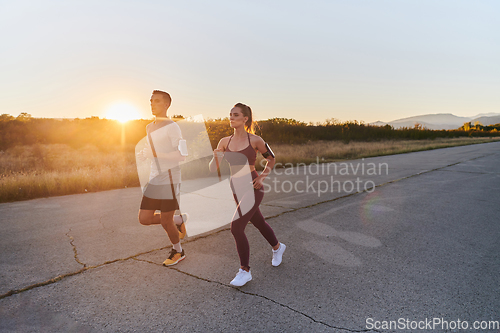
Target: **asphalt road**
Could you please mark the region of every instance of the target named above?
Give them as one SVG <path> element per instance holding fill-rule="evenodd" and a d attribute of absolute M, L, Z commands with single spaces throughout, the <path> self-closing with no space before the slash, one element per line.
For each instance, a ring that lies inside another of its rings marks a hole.
<path fill-rule="evenodd" d="M 271 189 L 260 208 L 278 237 L 287 247 L 282 265 L 272 268 L 270 247 L 254 227 L 249 225 L 246 230 L 251 247 L 252 282 L 238 289 L 228 285 L 240 265 L 228 224 L 231 213 L 224 193 L 208 189 L 189 194 L 189 182 L 183 186 L 182 210 L 193 213 L 185 243 L 186 259 L 170 269 L 161 265 L 171 248 L 163 228 L 141 226 L 136 219 L 141 193 L 139 188 L 39 199 L 0 205 L 0 332 L 350 332 L 354 331 L 405 332 L 425 331 L 440 332 L 499 332 L 500 310 L 500 142 L 344 162 L 348 164 L 326 165 L 280 169 L 266 180 Z M 491 328 L 473 330 L 474 321 Z"/>

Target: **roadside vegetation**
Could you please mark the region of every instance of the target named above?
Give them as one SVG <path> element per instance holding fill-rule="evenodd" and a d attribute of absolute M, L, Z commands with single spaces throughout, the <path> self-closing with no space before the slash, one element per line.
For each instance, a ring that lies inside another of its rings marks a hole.
<path fill-rule="evenodd" d="M 94 117 L 83 119 L 64 120 L 31 118 L 27 113 L 15 118 L 8 115 L 0 115 L 0 203 L 43 197 L 90 192 L 129 187 L 139 186 L 134 153 L 135 144 L 145 136 L 145 126 L 151 120 L 135 120 L 122 125 L 118 122 Z M 431 131 L 417 125 L 413 128 L 395 129 L 389 126 L 378 127 L 356 122 L 341 123 L 334 120 L 328 120 L 319 124 L 307 124 L 289 119 L 276 118 L 259 122 L 256 132 L 271 144 L 280 165 L 316 162 L 317 157 L 323 162 L 402 153 L 423 150 L 496 141 L 500 139 L 500 125 L 484 127 L 476 124 L 449 131 Z M 220 138 L 233 133 L 226 119 L 214 119 L 205 122 L 211 143 L 214 148 Z M 259 154 L 257 169 L 261 158 Z"/>
<path fill-rule="evenodd" d="M 133 149 L 121 149 L 121 147 L 104 151 L 90 145 L 80 148 L 76 148 L 63 144 L 52 144 L 48 145 L 37 144 L 33 145 L 16 146 L 0 153 L 0 202 L 16 201 L 34 198 L 80 193 L 91 192 L 135 186 L 139 185 Z"/>
<path fill-rule="evenodd" d="M 355 141 L 344 143 L 337 141 L 317 141 L 304 144 L 274 144 L 272 148 L 276 153 L 277 165 L 286 167 L 287 163 L 297 164 L 298 163 L 317 163 L 317 156 L 320 162 L 331 162 L 349 159 L 357 159 L 371 157 L 397 154 L 442 148 L 475 144 L 496 141 L 500 141 L 500 137 L 488 138 L 466 137 L 462 138 L 440 138 L 432 140 L 388 140 L 367 142 Z M 260 165 L 261 156 L 259 156 L 256 164 Z"/>

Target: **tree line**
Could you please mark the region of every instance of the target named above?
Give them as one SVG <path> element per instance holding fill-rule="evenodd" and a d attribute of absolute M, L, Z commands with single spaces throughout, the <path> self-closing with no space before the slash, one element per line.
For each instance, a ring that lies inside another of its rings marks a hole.
<path fill-rule="evenodd" d="M 47 144 L 67 144 L 75 148 L 79 148 L 88 145 L 93 145 L 101 149 L 114 149 L 118 146 L 133 146 L 145 136 L 145 127 L 151 120 L 144 119 L 130 121 L 124 124 L 114 120 L 103 119 L 96 117 L 69 119 L 34 118 L 25 112 L 16 117 L 5 114 L 0 115 L 0 151 L 18 145 Z M 455 130 L 429 130 L 418 124 L 411 128 L 396 129 L 389 125 L 381 126 L 374 126 L 356 121 L 341 122 L 334 119 L 329 119 L 323 122 L 314 124 L 286 118 L 273 118 L 258 122 L 255 131 L 269 143 L 288 143 L 299 144 L 319 140 L 335 140 L 347 143 L 351 141 L 406 140 L 414 140 L 457 137 L 500 136 L 500 124 L 488 126 L 466 124 Z M 212 146 L 215 147 L 220 138 L 232 134 L 228 118 L 206 119 L 205 124 Z M 179 115 L 175 115 L 174 120 L 184 119 Z"/>

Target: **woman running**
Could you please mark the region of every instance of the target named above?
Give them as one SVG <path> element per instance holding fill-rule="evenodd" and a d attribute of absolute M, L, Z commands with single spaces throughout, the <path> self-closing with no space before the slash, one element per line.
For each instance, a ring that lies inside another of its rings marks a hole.
<path fill-rule="evenodd" d="M 286 246 L 278 241 L 272 229 L 267 223 L 260 211 L 259 206 L 264 196 L 263 181 L 268 175 L 275 163 L 274 154 L 261 137 L 253 134 L 252 109 L 245 104 L 239 103 L 230 110 L 230 125 L 234 130 L 233 135 L 222 138 L 214 152 L 214 157 L 210 162 L 209 168 L 212 172 L 218 169 L 221 158 L 225 158 L 231 166 L 231 188 L 237 204 L 237 208 L 231 224 L 231 232 L 235 240 L 241 266 L 236 276 L 229 284 L 236 286 L 242 286 L 252 280 L 249 263 L 250 251 L 248 241 L 244 231 L 249 221 L 256 227 L 272 247 L 272 266 L 280 265 Z M 255 171 L 256 151 L 260 152 L 267 161 L 264 169 L 260 175 Z M 251 173 L 253 187 L 247 190 L 241 180 L 250 179 L 243 174 L 248 170 L 247 164 Z M 250 207 L 244 207 L 247 202 L 251 202 Z"/>

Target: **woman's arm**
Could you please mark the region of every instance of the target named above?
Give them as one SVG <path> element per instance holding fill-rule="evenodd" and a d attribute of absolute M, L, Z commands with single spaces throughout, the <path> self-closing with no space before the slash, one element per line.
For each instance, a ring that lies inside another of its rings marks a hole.
<path fill-rule="evenodd" d="M 266 158 L 265 156 L 266 162 L 265 169 L 261 172 L 260 177 L 263 179 L 265 179 L 271 171 L 274 166 L 276 162 L 274 155 L 268 152 L 268 148 L 266 146 L 265 142 L 262 138 L 258 137 L 258 139 L 256 147 L 257 149 L 263 156 L 267 153 L 268 153 Z"/>
<path fill-rule="evenodd" d="M 209 168 L 210 172 L 215 172 L 220 164 L 223 157 L 223 152 L 225 151 L 225 147 L 227 139 L 227 137 L 223 137 L 219 142 L 216 149 L 214 151 L 214 155 L 212 159 L 209 163 Z M 216 163 L 215 159 L 217 155 L 217 157 L 218 161 Z"/>
<path fill-rule="evenodd" d="M 257 140 L 256 149 L 264 156 L 266 160 L 266 164 L 264 169 L 259 176 L 254 179 L 253 183 L 253 187 L 257 189 L 260 189 L 263 185 L 263 181 L 268 175 L 270 173 L 276 162 L 273 154 L 268 152 L 268 150 L 266 146 L 266 144 L 263 139 L 257 136 Z"/>

